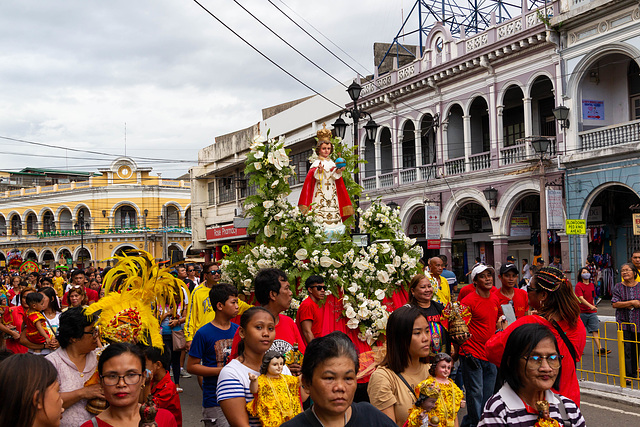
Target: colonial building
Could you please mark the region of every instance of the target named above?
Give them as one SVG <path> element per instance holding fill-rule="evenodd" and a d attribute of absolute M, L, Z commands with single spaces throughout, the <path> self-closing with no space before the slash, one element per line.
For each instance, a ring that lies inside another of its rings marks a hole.
<path fill-rule="evenodd" d="M 166 259 L 172 251 L 177 251 L 184 256 L 191 245 L 191 225 L 190 190 L 188 182 L 164 179 L 159 176 L 151 176 L 151 168 L 139 167 L 131 158 L 121 157 L 112 162 L 111 166 L 80 180 L 75 180 L 72 174 L 65 177 L 63 171 L 46 171 L 50 176 L 55 175 L 58 183 L 17 189 L 0 193 L 0 261 L 6 260 L 7 254 L 16 249 L 21 251 L 23 259 L 32 259 L 45 266 L 52 267 L 56 265 L 106 266 L 109 258 L 125 249 L 146 249 L 159 259 Z M 28 173 L 45 173 L 30 169 Z"/>

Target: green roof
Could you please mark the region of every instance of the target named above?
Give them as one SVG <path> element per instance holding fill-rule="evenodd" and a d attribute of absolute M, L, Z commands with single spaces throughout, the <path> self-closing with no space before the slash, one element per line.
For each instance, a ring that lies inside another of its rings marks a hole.
<path fill-rule="evenodd" d="M 47 169 L 33 168 L 25 168 L 20 172 L 24 173 L 32 171 L 38 173 L 46 174 L 51 173 L 67 175 L 95 176 L 101 176 L 101 174 L 93 172 L 70 171 L 66 170 Z"/>

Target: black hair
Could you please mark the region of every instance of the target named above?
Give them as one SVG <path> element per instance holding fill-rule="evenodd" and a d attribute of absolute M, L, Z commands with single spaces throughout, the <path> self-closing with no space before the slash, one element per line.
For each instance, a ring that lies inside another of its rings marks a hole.
<path fill-rule="evenodd" d="M 86 277 L 85 271 L 81 269 L 77 269 L 73 271 L 71 275 L 71 281 L 73 281 L 76 276 L 81 274 Z"/>
<path fill-rule="evenodd" d="M 585 269 L 590 275 L 591 273 L 587 267 L 580 267 L 578 271 L 577 280 L 581 282 L 582 280 L 582 273 Z"/>
<path fill-rule="evenodd" d="M 277 358 L 282 358 L 284 363 L 285 358 L 283 354 L 281 352 L 274 350 L 268 350 L 263 357 L 262 362 L 260 369 L 260 374 L 266 374 L 268 370 L 268 367 L 272 359 Z"/>
<path fill-rule="evenodd" d="M 50 302 L 50 305 L 53 310 L 57 312 L 61 312 L 61 308 L 59 302 L 58 296 L 54 289 L 50 287 L 44 287 L 38 292 L 45 295 L 49 298 Z"/>
<path fill-rule="evenodd" d="M 557 354 L 560 355 L 559 349 L 556 338 L 552 332 L 547 326 L 536 323 L 533 323 L 520 326 L 511 331 L 506 343 L 499 370 L 499 375 L 503 382 L 508 384 L 517 393 L 522 386 L 522 382 L 519 364 L 523 357 L 528 357 L 539 343 L 545 339 L 550 339 L 554 344 Z M 562 367 L 560 367 L 555 381 L 552 388 L 558 389 L 561 376 Z"/>
<path fill-rule="evenodd" d="M 42 277 L 40 281 L 41 286 L 45 282 L 49 283 L 52 287 L 53 285 L 53 283 L 51 278 L 47 276 L 42 276 Z"/>
<path fill-rule="evenodd" d="M 447 264 L 448 262 L 448 258 L 447 256 L 443 254 L 439 254 L 438 257 L 442 260 L 444 264 Z"/>
<path fill-rule="evenodd" d="M 526 263 L 528 263 L 528 259 L 524 258 L 521 260 L 524 261 Z"/>
<path fill-rule="evenodd" d="M 227 300 L 231 297 L 237 297 L 238 293 L 237 289 L 233 285 L 226 283 L 222 283 L 215 285 L 210 289 L 209 294 L 210 303 L 212 307 L 215 312 L 219 311 L 216 304 L 220 303 L 225 304 Z"/>
<path fill-rule="evenodd" d="M 319 275 L 311 275 L 306 279 L 305 284 L 306 289 L 308 289 L 313 286 L 318 284 L 322 284 L 326 282 L 325 281 L 323 277 Z"/>
<path fill-rule="evenodd" d="M 44 298 L 43 294 L 42 294 L 38 292 L 32 292 L 34 293 L 30 293 L 25 296 L 25 301 L 27 305 L 27 306 L 31 307 L 32 304 L 36 303 L 40 303 L 42 302 Z"/>
<path fill-rule="evenodd" d="M 80 340 L 84 336 L 85 328 L 92 325 L 97 317 L 95 315 L 89 318 L 83 313 L 84 309 L 83 307 L 71 307 L 59 315 L 59 327 L 57 333 L 57 338 L 61 347 L 65 348 L 70 344 L 72 339 Z"/>
<path fill-rule="evenodd" d="M 140 361 L 141 367 L 141 371 L 144 372 L 146 364 L 145 353 L 137 346 L 130 343 L 111 343 L 101 354 L 98 363 L 98 371 L 99 375 L 103 375 L 103 368 L 105 363 L 112 358 L 123 354 L 130 353 L 137 357 Z"/>
<path fill-rule="evenodd" d="M 269 314 L 275 322 L 275 318 L 272 313 L 263 307 L 258 306 L 254 306 L 245 311 L 242 315 L 240 321 L 240 327 L 245 331 L 251 319 L 257 314 L 261 312 L 265 312 Z M 244 339 L 238 343 L 237 352 L 237 356 L 239 357 L 244 355 L 245 346 Z"/>
<path fill-rule="evenodd" d="M 431 362 L 431 365 L 429 369 L 429 374 L 434 377 L 435 377 L 435 370 L 437 366 L 438 362 L 445 361 L 449 363 L 453 363 L 453 360 L 451 356 L 446 353 L 437 353 L 433 358 Z"/>
<path fill-rule="evenodd" d="M 2 349 L 4 350 L 0 350 L 0 363 L 6 359 L 14 354 L 15 353 L 8 349 Z"/>
<path fill-rule="evenodd" d="M 47 389 L 58 379 L 58 372 L 52 363 L 47 359 L 39 355 L 26 353 L 12 355 L 0 363 L 0 403 L 0 418 L 3 426 L 22 427 L 31 427 L 34 423 L 37 412 L 36 404 L 43 403 Z M 33 400 L 37 394 L 37 402 Z"/>
<path fill-rule="evenodd" d="M 353 361 L 356 375 L 359 370 L 359 362 L 358 353 L 353 343 L 344 332 L 335 331 L 323 337 L 312 340 L 306 348 L 301 370 L 302 379 L 304 383 L 311 385 L 316 367 L 328 359 L 345 356 Z"/>
<path fill-rule="evenodd" d="M 590 256 L 587 257 L 587 262 L 590 263 L 594 263 L 595 261 L 594 257 L 590 255 Z"/>
<path fill-rule="evenodd" d="M 40 278 L 40 276 L 38 272 L 33 271 L 29 273 L 28 276 L 37 277 L 35 278 Z"/>
<path fill-rule="evenodd" d="M 271 292 L 278 294 L 280 293 L 281 285 L 280 280 L 288 280 L 286 273 L 280 269 L 272 268 L 267 268 L 265 269 L 261 269 L 257 274 L 254 280 L 255 296 L 258 302 L 262 306 L 266 306 L 270 301 L 270 296 Z"/>
<path fill-rule="evenodd" d="M 410 364 L 410 356 L 409 351 L 414 323 L 417 318 L 424 315 L 421 310 L 414 306 L 410 305 L 405 305 L 392 312 L 388 319 L 386 330 L 387 342 L 387 353 L 381 365 L 386 366 L 396 373 L 402 373 Z M 420 363 L 427 364 L 427 358 L 420 358 Z"/>
<path fill-rule="evenodd" d="M 138 345 L 144 353 L 145 358 L 149 360 L 153 363 L 160 362 L 165 370 L 170 370 L 170 351 L 166 347 L 162 349 L 156 347 L 150 346 L 146 346 L 139 344 Z"/>

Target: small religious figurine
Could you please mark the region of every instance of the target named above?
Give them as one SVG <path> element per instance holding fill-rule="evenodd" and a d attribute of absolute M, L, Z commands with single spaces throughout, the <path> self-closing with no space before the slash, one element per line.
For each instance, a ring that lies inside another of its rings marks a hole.
<path fill-rule="evenodd" d="M 440 395 L 440 389 L 434 383 L 428 384 L 425 379 L 416 387 L 415 391 L 418 398 L 409 412 L 409 416 L 403 427 L 435 427 L 439 426 L 440 421 L 437 415 L 431 414 L 435 408 Z"/>
<path fill-rule="evenodd" d="M 317 132 L 317 140 L 316 153 L 318 157 L 312 164 L 305 180 L 298 204 L 301 212 L 305 214 L 312 209 L 324 225 L 325 231 L 330 238 L 333 233 L 342 234 L 345 228 L 342 222 L 355 213 L 342 176 L 346 163 L 341 163 L 339 168 L 330 157 L 333 152 L 332 134 L 323 122 L 323 128 Z"/>
<path fill-rule="evenodd" d="M 285 361 L 284 355 L 276 351 L 271 350 L 266 352 L 260 371 L 260 376 L 249 373 L 250 389 L 255 398 L 247 404 L 247 410 L 253 416 L 257 416 L 265 427 L 276 427 L 289 420 L 302 412 L 300 397 L 301 389 L 299 379 L 293 376 L 282 374 Z"/>
<path fill-rule="evenodd" d="M 538 420 L 534 426 L 535 427 L 560 427 L 560 423 L 555 419 L 551 418 L 549 408 L 549 403 L 545 400 L 536 402 L 535 407 L 538 412 L 539 416 Z"/>
<path fill-rule="evenodd" d="M 146 402 L 140 406 L 139 411 L 141 418 L 139 423 L 139 427 L 159 427 L 155 419 L 158 411 L 156 405 L 153 399 L 153 395 L 150 393 L 147 397 Z"/>
<path fill-rule="evenodd" d="M 429 371 L 430 377 L 420 383 L 416 390 L 416 394 L 423 389 L 428 386 L 437 387 L 439 391 L 439 395 L 434 408 L 427 414 L 430 421 L 434 416 L 439 420 L 434 426 L 445 427 L 451 427 L 458 426 L 457 414 L 461 407 L 466 406 L 463 397 L 463 393 L 454 382 L 449 377 L 453 362 L 451 356 L 445 353 L 439 353 L 435 355 Z"/>

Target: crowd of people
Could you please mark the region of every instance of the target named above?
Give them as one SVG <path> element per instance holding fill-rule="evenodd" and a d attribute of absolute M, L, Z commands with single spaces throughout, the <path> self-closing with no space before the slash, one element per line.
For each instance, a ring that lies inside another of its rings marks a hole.
<path fill-rule="evenodd" d="M 559 425 L 566 421 L 576 426 L 584 426 L 576 368 L 589 336 L 599 357 L 609 354 L 599 341 L 596 294 L 588 267 L 581 269 L 575 289 L 558 266 L 518 266 L 510 259 L 497 270 L 478 261 L 468 276 L 470 282 L 457 293 L 457 279 L 447 268 L 447 257 L 441 256 L 427 260 L 423 271 L 406 284 L 408 304 L 390 309 L 382 351 L 369 367 L 370 375 L 358 376 L 361 362 L 355 344 L 342 332 L 323 333 L 323 305 L 328 290 L 323 277 L 312 274 L 304 283 L 307 295 L 293 319 L 285 314 L 290 308 L 293 294 L 286 272 L 273 268 L 261 269 L 253 280 L 254 306 L 243 300 L 233 285 L 221 283 L 221 267 L 216 262 L 175 267 L 174 274 L 185 284 L 177 307 L 156 307 L 163 347 L 115 343 L 102 350 L 95 315 L 87 316 L 84 309 L 104 297 L 102 279 L 108 272 L 94 269 L 22 274 L 5 272 L 0 299 L 1 315 L 0 418 L 16 426 L 137 426 L 141 419 L 140 405 L 149 396 L 159 408 L 155 419 L 158 426 L 182 426 L 180 377 L 196 375 L 202 391 L 202 417 L 206 426 L 336 425 L 427 426 Z M 640 276 L 634 262 L 621 266 L 622 281 L 614 287 L 612 302 L 627 341 L 640 339 Z M 632 343 L 624 346 L 627 377 L 638 378 L 638 356 Z M 453 327 L 452 306 L 461 314 L 464 327 Z M 466 415 L 458 421 L 458 410 L 466 406 Z"/>

